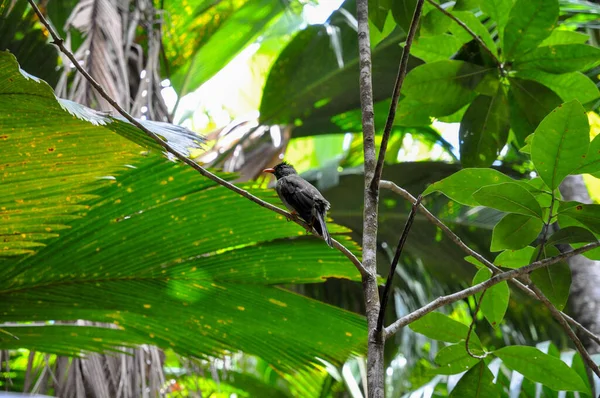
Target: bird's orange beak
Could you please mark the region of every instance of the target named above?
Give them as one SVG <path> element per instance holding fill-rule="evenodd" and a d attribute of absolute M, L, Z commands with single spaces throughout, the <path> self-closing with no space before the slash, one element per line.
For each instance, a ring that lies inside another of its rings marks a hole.
<path fill-rule="evenodd" d="M 265 169 L 261 172 L 266 173 L 273 173 L 275 172 L 274 168 L 268 168 L 266 169 Z"/>

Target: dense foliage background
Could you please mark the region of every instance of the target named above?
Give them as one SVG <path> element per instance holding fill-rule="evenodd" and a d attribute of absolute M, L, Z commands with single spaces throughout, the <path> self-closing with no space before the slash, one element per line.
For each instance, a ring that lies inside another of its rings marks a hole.
<path fill-rule="evenodd" d="M 111 107 L 49 42 L 48 35 L 25 0 L 4 0 L 0 2 L 0 320 L 0 382 L 3 389 L 61 396 L 307 396 L 366 396 L 366 327 L 360 275 L 345 257 L 307 234 L 302 228 L 210 182 L 180 163 L 171 162 L 144 134 L 111 112 Z M 332 205 L 330 225 L 337 238 L 359 256 L 362 231 L 362 149 L 355 2 L 276 0 L 131 0 L 47 0 L 38 4 L 82 64 L 116 101 L 174 147 L 271 203 L 280 204 L 260 171 L 284 157 L 321 190 Z M 436 3 L 480 37 L 483 47 L 453 19 L 426 1 L 387 152 L 384 177 L 416 195 L 428 189 L 424 204 L 475 250 L 502 265 L 516 267 L 528 264 L 550 205 L 544 191 L 564 200 L 561 226 L 584 227 L 593 232 L 557 242 L 579 244 L 597 239 L 597 212 L 577 219 L 566 200 L 588 201 L 598 196 L 597 161 L 600 58 L 597 3 L 577 0 L 462 0 Z M 472 386 L 487 385 L 486 396 L 558 396 L 560 389 L 581 396 L 592 394 L 583 362 L 544 306 L 503 285 L 485 294 L 495 305 L 476 314 L 473 296 L 399 332 L 386 346 L 387 396 L 475 396 Z M 394 283 L 393 302 L 386 324 L 444 294 L 489 278 L 434 226 L 418 215 Z M 370 13 L 376 128 L 380 141 L 400 58 L 416 0 L 371 0 Z M 598 335 L 599 276 L 593 262 L 587 267 L 564 263 L 535 280 L 558 308 L 563 308 Z M 558 157 L 549 149 L 536 154 L 532 136 L 555 108 L 560 114 L 546 123 L 547 130 L 578 118 L 569 140 L 575 150 L 562 155 L 573 160 L 580 149 L 588 158 L 554 176 L 540 171 L 540 165 Z M 381 192 L 378 272 L 385 276 L 410 206 L 393 192 Z M 463 350 L 465 329 L 474 320 L 480 346 L 491 350 L 512 345 L 532 346 L 567 363 L 527 364 L 539 373 L 526 374 L 515 360 L 535 356 L 530 352 L 511 353 L 509 348 L 487 363 L 468 357 Z M 517 212 L 474 195 L 476 190 L 506 176 L 519 180 L 530 210 Z M 577 377 L 583 385 L 543 383 L 560 376 Z M 585 341 L 594 354 L 599 346 Z M 586 256 L 598 261 L 594 250 Z"/>

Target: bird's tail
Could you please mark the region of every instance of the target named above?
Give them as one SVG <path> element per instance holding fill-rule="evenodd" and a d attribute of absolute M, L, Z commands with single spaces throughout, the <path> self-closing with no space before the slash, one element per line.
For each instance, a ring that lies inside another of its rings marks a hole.
<path fill-rule="evenodd" d="M 314 217 L 317 222 L 313 226 L 317 233 L 322 236 L 329 247 L 333 248 L 332 240 L 327 228 L 324 215 L 322 212 L 316 211 Z"/>

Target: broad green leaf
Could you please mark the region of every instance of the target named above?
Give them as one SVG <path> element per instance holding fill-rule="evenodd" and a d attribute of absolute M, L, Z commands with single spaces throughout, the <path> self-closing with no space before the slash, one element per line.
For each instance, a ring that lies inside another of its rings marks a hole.
<path fill-rule="evenodd" d="M 480 0 L 457 0 L 453 8 L 453 10 L 460 11 L 469 11 L 478 8 L 480 5 Z"/>
<path fill-rule="evenodd" d="M 582 165 L 586 158 L 589 146 L 589 127 L 587 115 L 584 109 L 578 101 L 574 100 L 560 106 L 551 112 L 540 124 L 536 130 L 531 145 L 531 157 L 538 174 L 551 189 L 557 188 L 564 178 Z"/>
<path fill-rule="evenodd" d="M 77 119 L 65 112 L 48 86 L 20 72 L 12 56 L 0 52 L 0 105 L 0 134 L 4 147 L 0 191 L 3 220 L 0 233 L 45 245 L 28 249 L 28 255 L 2 259 L 0 270 L 0 310 L 3 322 L 58 321 L 84 320 L 119 325 L 115 333 L 124 332 L 121 346 L 131 341 L 128 336 L 139 338 L 139 342 L 175 350 L 179 354 L 198 357 L 241 351 L 261 358 L 286 374 L 310 373 L 322 359 L 340 365 L 353 353 L 362 352 L 366 326 L 362 317 L 276 287 L 281 284 L 322 282 L 329 277 L 356 279 L 358 274 L 344 256 L 305 233 L 302 228 L 209 181 L 184 164 L 170 162 L 157 153 L 147 151 L 109 130 L 131 128 L 117 119 L 106 125 L 92 125 L 106 117 L 71 102 L 68 106 L 86 120 Z M 275 191 L 248 188 L 254 194 L 279 204 Z M 330 231 L 336 235 L 348 229 L 330 223 Z M 355 253 L 359 248 L 347 238 L 341 237 Z M 77 340 L 68 338 L 65 344 L 74 344 Z M 126 133 L 136 139 L 133 128 Z"/>
<path fill-rule="evenodd" d="M 46 31 L 40 23 L 33 10 L 26 0 L 0 1 L 0 10 L 0 50 L 8 50 L 20 61 L 23 68 L 31 74 L 44 80 L 52 86 L 56 85 L 60 77 L 59 58 L 58 48 L 49 42 Z M 62 5 L 68 9 L 69 14 L 77 4 L 69 4 L 67 0 L 45 5 L 46 10 L 50 15 L 55 28 L 62 28 L 63 24 L 57 25 L 58 19 L 54 11 Z"/>
<path fill-rule="evenodd" d="M 30 325 L 8 326 L 3 325 L 0 331 L 0 348 L 4 350 L 15 350 L 25 347 L 29 349 L 46 353 L 69 356 L 77 356 L 92 352 L 98 353 L 120 351 L 127 347 L 132 347 L 144 343 L 144 339 L 134 331 L 122 330 L 112 328 L 68 325 Z"/>
<path fill-rule="evenodd" d="M 110 176 L 123 169 L 124 165 L 132 162 L 142 149 L 125 138 L 162 153 L 162 148 L 137 128 L 119 118 L 110 116 L 67 100 L 57 99 L 48 84 L 20 70 L 12 53 L 0 52 L 0 107 L 5 111 L 0 113 L 0 140 L 3 149 L 0 182 L 1 191 L 0 200 L 3 216 L 0 232 L 4 236 L 0 251 L 0 257 L 33 253 L 48 240 L 57 236 L 68 227 L 68 222 L 81 217 L 88 209 L 87 201 L 95 197 L 94 190 L 103 185 L 110 184 Z M 202 138 L 181 127 L 163 123 L 139 120 L 149 129 L 162 137 L 175 149 L 186 155 L 189 147 L 197 147 Z M 85 142 L 91 142 L 103 150 L 91 151 L 81 148 Z M 56 134 L 40 134 L 40 121 L 43 117 L 44 129 Z M 116 136 L 114 131 L 123 137 Z"/>
<path fill-rule="evenodd" d="M 487 28 L 482 23 L 472 12 L 464 11 L 452 11 L 452 15 L 453 15 L 462 22 L 484 42 L 491 52 L 497 55 L 497 47 Z M 452 20 L 451 21 L 450 30 L 463 44 L 472 41 L 473 37 L 462 27 Z"/>
<path fill-rule="evenodd" d="M 597 241 L 597 240 L 593 233 L 586 229 L 581 227 L 573 226 L 568 226 L 570 227 L 563 228 L 557 231 L 548 238 L 547 243 L 549 245 L 567 244 L 574 243 L 588 243 Z"/>
<path fill-rule="evenodd" d="M 441 349 L 437 354 L 435 358 L 435 361 L 440 367 L 433 370 L 432 373 L 437 374 L 451 375 L 461 373 L 466 371 L 479 362 L 479 360 L 471 356 L 467 353 L 464 342 L 447 346 Z"/>
<path fill-rule="evenodd" d="M 600 92 L 592 80 L 581 72 L 576 72 L 560 74 L 553 74 L 534 69 L 518 71 L 515 76 L 521 79 L 533 80 L 547 87 L 559 96 L 565 103 L 576 99 L 583 104 L 585 104 L 595 100 L 600 96 Z"/>
<path fill-rule="evenodd" d="M 540 47 L 521 57 L 517 58 L 514 64 L 514 69 L 536 69 L 556 74 L 580 71 L 586 71 L 600 64 L 600 48 L 595 47 L 584 44 L 565 44 L 563 45 L 557 45 Z"/>
<path fill-rule="evenodd" d="M 590 144 L 587 154 L 582 165 L 578 168 L 571 173 L 573 174 L 592 174 L 596 173 L 600 171 L 600 134 L 594 138 Z"/>
<path fill-rule="evenodd" d="M 563 102 L 559 96 L 550 89 L 543 85 L 534 81 L 515 78 L 509 78 L 510 85 L 509 94 L 509 100 L 511 127 L 514 132 L 520 146 L 523 145 L 525 137 L 533 133 L 543 119 L 555 108 Z"/>
<path fill-rule="evenodd" d="M 571 353 L 567 352 L 562 352 L 561 359 L 567 363 L 571 368 L 575 370 L 580 377 L 584 382 L 587 388 L 585 392 L 588 396 L 592 396 L 591 386 L 590 385 L 587 371 L 587 367 L 584 362 L 579 352 L 573 351 L 572 354 L 571 361 L 569 361 L 567 355 Z"/>
<path fill-rule="evenodd" d="M 485 186 L 503 183 L 514 182 L 515 180 L 496 170 L 487 168 L 471 168 L 461 170 L 442 180 L 430 185 L 423 193 L 423 197 L 437 191 L 442 193 L 449 198 L 459 203 L 473 207 L 479 206 L 479 203 L 471 196 L 477 191 Z"/>
<path fill-rule="evenodd" d="M 278 123 L 295 124 L 294 136 L 322 133 L 344 133 L 348 131 L 341 128 L 345 120 L 346 112 L 360 115 L 359 75 L 359 65 L 357 37 L 356 32 L 348 23 L 345 15 L 341 10 L 333 13 L 328 21 L 329 26 L 335 26 L 339 31 L 339 50 L 332 50 L 332 37 L 327 33 L 332 29 L 322 25 L 310 25 L 296 35 L 279 55 L 270 70 L 264 88 L 260 106 L 260 122 L 271 124 Z M 398 63 L 402 53 L 400 43 L 405 40 L 405 34 L 401 29 L 397 28 L 372 49 L 373 74 L 379 77 L 373 81 L 373 98 L 376 103 L 389 99 L 398 71 Z M 422 62 L 411 56 L 408 64 L 409 70 Z M 345 4 L 341 7 L 350 7 L 349 12 L 354 13 L 354 8 L 349 4 Z M 383 107 L 389 109 L 389 104 Z"/>
<path fill-rule="evenodd" d="M 508 19 L 504 32 L 503 48 L 504 60 L 512 60 L 534 49 L 546 38 L 550 35 L 557 21 L 559 13 L 559 6 L 557 0 L 517 0 L 511 10 Z"/>
<path fill-rule="evenodd" d="M 407 74 L 402 90 L 403 94 L 431 107 L 431 116 L 447 116 L 457 111 L 472 100 L 477 94 L 473 91 L 488 70 L 476 65 L 461 61 L 446 60 L 425 64 L 417 67 Z"/>
<path fill-rule="evenodd" d="M 461 122 L 459 131 L 461 163 L 466 167 L 486 167 L 491 166 L 506 143 L 509 130 L 509 112 L 508 103 L 502 87 L 500 87 L 494 97 L 479 95 L 470 105 Z"/>
<path fill-rule="evenodd" d="M 415 39 L 411 48 L 411 54 L 429 63 L 439 61 L 446 60 L 456 53 L 461 48 L 463 43 L 453 35 L 445 34 L 435 36 L 421 36 Z"/>
<path fill-rule="evenodd" d="M 466 373 L 463 375 L 449 395 L 452 398 L 493 398 L 501 396 L 501 388 L 497 385 L 493 383 L 494 377 L 492 373 L 488 368 L 484 361 L 479 361 L 479 363 L 473 367 Z"/>
<path fill-rule="evenodd" d="M 249 2 L 237 0 L 218 1 L 208 6 L 205 1 L 191 0 L 187 5 L 191 12 L 181 13 L 181 2 L 169 1 L 165 3 L 165 15 L 174 17 L 167 17 L 163 42 L 171 71 L 170 80 L 180 96 L 193 91 L 213 76 L 227 64 L 246 47 L 266 32 L 266 29 L 280 19 L 290 21 L 288 35 L 300 28 L 302 21 L 294 12 L 278 0 L 257 0 Z"/>
<path fill-rule="evenodd" d="M 563 213 L 559 213 L 557 219 L 559 225 L 562 230 L 569 227 L 578 227 L 586 229 L 592 231 L 596 239 L 600 240 L 600 234 L 594 232 L 594 230 L 587 225 L 574 218 Z M 582 254 L 583 256 L 596 261 L 600 261 L 600 248 L 596 248 L 586 252 Z M 578 202 L 568 202 L 566 203 L 560 203 L 559 209 L 565 210 L 566 206 L 572 205 L 577 206 L 581 204 Z M 570 245 L 574 248 L 578 248 L 585 245 L 585 243 L 573 243 Z"/>
<path fill-rule="evenodd" d="M 392 13 L 395 20 L 397 24 L 401 27 L 404 32 L 408 32 L 410 27 L 415 8 L 416 8 L 417 0 L 393 0 L 391 6 Z"/>
<path fill-rule="evenodd" d="M 524 248 L 537 238 L 541 231 L 544 224 L 541 219 L 519 214 L 508 214 L 494 227 L 490 251 L 495 252 L 507 249 L 518 250 Z"/>
<path fill-rule="evenodd" d="M 596 204 L 584 204 L 577 202 L 561 202 L 559 208 L 559 215 L 568 216 L 581 223 L 591 231 L 595 233 L 600 233 L 600 205 Z"/>
<path fill-rule="evenodd" d="M 502 252 L 498 255 L 494 261 L 494 264 L 506 268 L 510 268 L 515 269 L 529 264 L 532 256 L 536 248 L 529 246 L 526 247 L 518 250 L 506 250 Z"/>
<path fill-rule="evenodd" d="M 513 0 L 487 0 L 483 1 L 480 1 L 480 6 L 483 12 L 489 15 L 497 24 L 498 34 L 502 44 L 504 35 L 505 27 L 508 21 L 510 11 L 513 6 Z"/>
<path fill-rule="evenodd" d="M 423 15 L 419 24 L 420 30 L 420 35 L 425 36 L 438 36 L 444 34 L 448 29 L 452 21 L 450 18 L 449 18 L 436 8 L 425 2 L 423 9 Z"/>
<path fill-rule="evenodd" d="M 422 334 L 432 339 L 453 343 L 457 343 L 466 338 L 468 331 L 468 326 L 441 313 L 437 312 L 431 312 L 409 325 L 409 328 L 415 332 Z M 476 334 L 474 332 L 471 334 L 470 347 L 481 349 L 481 344 Z"/>
<path fill-rule="evenodd" d="M 380 32 L 383 31 L 386 21 L 387 16 L 389 12 L 392 0 L 368 0 L 368 10 L 369 18 L 377 28 Z"/>
<path fill-rule="evenodd" d="M 571 272 L 569 266 L 566 262 L 561 262 L 533 271 L 530 275 L 531 279 L 536 285 L 557 308 L 561 310 L 565 307 L 569 294 L 571 282 Z M 545 259 L 559 255 L 561 253 L 553 246 L 545 246 L 540 259 Z M 530 260 L 532 262 L 536 260 L 539 251 L 539 247 L 537 247 Z"/>
<path fill-rule="evenodd" d="M 520 185 L 514 182 L 485 186 L 473 193 L 473 198 L 481 205 L 506 212 L 520 214 L 532 217 L 542 218 L 542 210 L 539 204 L 533 195 Z"/>
<path fill-rule="evenodd" d="M 510 291 L 507 280 L 488 288 L 482 298 L 481 292 L 476 295 L 477 300 L 482 300 L 480 306 L 480 310 L 491 325 L 492 327 L 496 328 L 502 321 L 507 310 L 510 297 Z M 486 268 L 484 269 L 480 269 L 473 278 L 472 285 L 475 285 L 485 281 L 491 278 L 492 272 Z"/>
<path fill-rule="evenodd" d="M 479 269 L 483 268 L 486 266 L 474 257 L 472 256 L 466 256 L 465 258 L 464 256 L 464 260 L 474 265 Z"/>
<path fill-rule="evenodd" d="M 587 391 L 586 385 L 576 372 L 559 359 L 544 353 L 537 348 L 525 346 L 508 346 L 495 351 L 494 354 L 501 359 L 506 366 L 522 374 L 529 379 L 547 386 L 556 391 Z"/>
<path fill-rule="evenodd" d="M 589 40 L 589 35 L 579 32 L 556 28 L 552 32 L 541 44 L 540 42 L 540 47 L 545 46 L 559 45 L 566 44 L 583 44 Z"/>

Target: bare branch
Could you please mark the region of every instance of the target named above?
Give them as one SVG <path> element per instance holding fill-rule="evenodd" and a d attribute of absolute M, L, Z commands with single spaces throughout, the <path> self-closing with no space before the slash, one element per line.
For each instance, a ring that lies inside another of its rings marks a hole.
<path fill-rule="evenodd" d="M 557 256 L 534 262 L 526 266 L 498 274 L 487 280 L 478 284 L 449 295 L 439 297 L 426 305 L 399 319 L 391 325 L 384 329 L 386 338 L 395 333 L 403 327 L 413 322 L 431 312 L 445 305 L 454 303 L 467 297 L 484 290 L 501 282 L 516 278 L 530 273 L 538 269 L 543 268 L 562 261 L 576 255 L 584 253 L 600 246 L 600 242 L 595 242 L 561 254 Z"/>
<path fill-rule="evenodd" d="M 568 337 L 572 340 L 583 359 L 591 370 L 600 378 L 600 370 L 598 366 L 594 361 L 577 336 L 568 324 L 567 321 L 563 315 L 549 300 L 537 286 L 531 284 L 530 287 L 540 300 L 548 309 L 565 331 Z"/>
<path fill-rule="evenodd" d="M 412 206 L 411 210 L 402 233 L 393 259 L 390 268 L 383 293 L 377 323 L 377 327 L 376 329 L 378 332 L 382 330 L 384 320 L 385 312 L 389 298 L 392 283 L 396 268 L 411 227 L 415 217 L 417 209 L 422 199 L 420 195 Z"/>
<path fill-rule="evenodd" d="M 485 50 L 492 59 L 502 73 L 504 73 L 504 66 L 480 37 L 474 32 L 464 23 L 455 16 L 446 10 L 439 4 L 432 0 L 427 0 L 427 1 L 445 15 L 454 21 L 473 37 L 476 42 Z"/>
<path fill-rule="evenodd" d="M 370 188 L 373 192 L 379 190 L 379 182 L 381 178 L 385 156 L 389 139 L 393 125 L 401 89 L 407 72 L 408 62 L 410 51 L 422 11 L 424 0 L 418 0 L 412 18 L 411 23 L 404 48 L 402 53 L 397 76 L 390 105 L 388 116 L 383 134 L 376 167 L 373 178 L 371 181 Z"/>
<path fill-rule="evenodd" d="M 114 101 L 77 61 L 74 56 L 64 45 L 63 41 L 48 22 L 38 8 L 34 0 L 28 0 L 41 22 L 47 29 L 50 33 L 53 39 L 53 43 L 72 61 L 74 66 L 78 69 L 103 98 L 127 120 L 142 131 L 168 152 L 184 163 L 196 170 L 205 177 L 261 206 L 292 220 L 306 229 L 311 230 L 308 224 L 300 220 L 293 217 L 288 212 L 268 203 L 208 171 L 193 161 L 172 148 L 164 141 L 155 134 L 146 128 Z M 363 278 L 371 273 L 366 271 L 359 260 L 346 248 L 337 241 L 332 239 L 333 246 L 345 255 L 355 266 Z"/>
<path fill-rule="evenodd" d="M 439 228 L 460 248 L 467 254 L 472 256 L 482 263 L 489 269 L 496 274 L 503 271 L 484 257 L 470 248 L 450 229 L 440 220 L 431 213 L 421 204 L 418 209 L 428 220 Z M 381 181 L 380 187 L 389 189 L 398 194 L 413 204 L 417 201 L 409 192 L 389 181 Z M 567 314 L 562 313 L 563 317 L 570 323 L 576 327 L 589 338 L 600 345 L 600 337 L 593 333 Z M 517 280 L 510 280 L 510 282 L 534 299 L 540 299 L 537 295 L 524 284 Z"/>

